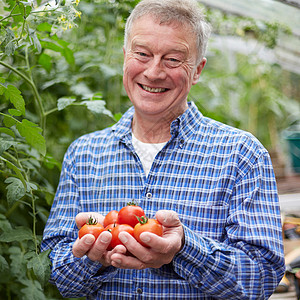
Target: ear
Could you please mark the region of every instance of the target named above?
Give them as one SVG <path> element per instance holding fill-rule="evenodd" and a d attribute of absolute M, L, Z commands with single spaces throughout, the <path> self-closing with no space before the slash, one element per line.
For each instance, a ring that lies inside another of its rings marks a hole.
<path fill-rule="evenodd" d="M 200 62 L 196 68 L 195 72 L 193 76 L 193 80 L 192 83 L 193 85 L 197 84 L 201 73 L 206 63 L 207 59 L 204 57 L 201 62 Z"/>

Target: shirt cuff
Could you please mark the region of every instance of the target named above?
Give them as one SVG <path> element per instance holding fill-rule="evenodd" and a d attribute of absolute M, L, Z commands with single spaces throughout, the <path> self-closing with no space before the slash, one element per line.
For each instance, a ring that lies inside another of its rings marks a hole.
<path fill-rule="evenodd" d="M 202 278 L 201 270 L 203 265 L 207 262 L 208 256 L 204 246 L 204 244 L 200 237 L 187 227 L 183 226 L 184 230 L 185 238 L 184 244 L 181 250 L 175 256 L 173 260 L 173 264 L 174 270 L 179 276 L 189 281 L 190 282 L 199 283 L 199 279 Z"/>
<path fill-rule="evenodd" d="M 89 277 L 93 277 L 99 279 L 101 278 L 101 281 L 108 281 L 117 273 L 117 269 L 116 268 L 111 266 L 105 267 L 99 262 L 95 261 L 93 261 L 86 256 L 83 259 L 83 263 L 85 267 L 86 276 Z"/>

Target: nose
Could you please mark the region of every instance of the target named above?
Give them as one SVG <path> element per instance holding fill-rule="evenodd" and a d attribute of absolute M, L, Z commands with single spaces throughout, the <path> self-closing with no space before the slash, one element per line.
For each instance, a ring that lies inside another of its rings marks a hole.
<path fill-rule="evenodd" d="M 157 80 L 161 80 L 165 79 L 166 75 L 166 74 L 162 61 L 159 57 L 155 58 L 152 58 L 148 63 L 144 72 L 144 74 L 149 80 L 153 81 Z"/>

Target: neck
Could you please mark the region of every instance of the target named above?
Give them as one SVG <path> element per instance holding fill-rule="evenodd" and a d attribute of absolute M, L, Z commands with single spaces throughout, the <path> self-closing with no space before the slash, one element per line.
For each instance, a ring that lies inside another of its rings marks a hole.
<path fill-rule="evenodd" d="M 136 111 L 133 117 L 132 128 L 133 133 L 138 140 L 145 143 L 160 143 L 167 142 L 171 138 L 170 127 L 173 120 L 175 120 L 178 116 L 182 114 L 183 112 L 176 114 L 172 113 L 170 116 L 166 115 L 164 117 L 156 118 L 153 116 L 148 117 L 141 116 Z"/>

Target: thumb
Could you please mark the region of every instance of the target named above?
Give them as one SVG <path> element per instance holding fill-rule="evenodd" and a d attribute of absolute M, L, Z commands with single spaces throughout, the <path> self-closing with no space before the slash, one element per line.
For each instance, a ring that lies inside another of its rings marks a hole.
<path fill-rule="evenodd" d="M 168 227 L 174 227 L 181 226 L 181 223 L 177 213 L 175 211 L 167 210 L 161 210 L 156 212 L 156 218 L 163 226 Z"/>

